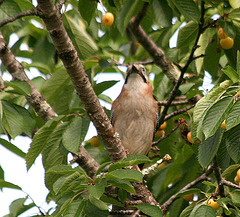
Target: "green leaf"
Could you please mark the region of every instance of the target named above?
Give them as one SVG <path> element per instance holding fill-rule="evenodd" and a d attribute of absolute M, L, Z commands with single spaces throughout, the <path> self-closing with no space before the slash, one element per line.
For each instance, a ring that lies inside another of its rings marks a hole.
<path fill-rule="evenodd" d="M 136 208 L 140 210 L 145 214 L 151 217 L 161 217 L 163 216 L 162 209 L 161 211 L 160 207 L 154 205 L 146 204 L 139 204 L 135 206 Z"/>
<path fill-rule="evenodd" d="M 45 171 L 47 171 L 54 166 L 62 165 L 63 164 L 67 164 L 67 155 L 68 153 L 61 143 L 62 137 L 62 135 L 66 127 L 66 123 L 63 122 L 56 128 L 44 147 L 44 148 L 41 153 L 42 155 L 42 160 Z M 53 189 L 53 183 L 61 176 L 57 174 L 45 173 L 45 184 L 50 191 L 54 190 Z"/>
<path fill-rule="evenodd" d="M 205 52 L 206 56 L 204 57 L 203 66 L 204 66 L 204 70 L 208 71 L 209 73 L 214 75 L 217 74 L 219 65 L 219 61 L 221 54 L 221 49 L 219 48 L 218 41 L 216 33 L 215 36 L 213 36 L 208 45 Z"/>
<path fill-rule="evenodd" d="M 1 138 L 0 139 L 0 144 L 12 152 L 23 158 L 25 158 L 26 153 L 24 152 L 16 146 L 9 142 Z"/>
<path fill-rule="evenodd" d="M 136 170 L 126 169 L 119 169 L 115 170 L 106 174 L 106 178 L 113 178 L 125 180 L 130 181 L 137 182 L 141 182 L 143 177 L 143 174 L 140 172 Z"/>
<path fill-rule="evenodd" d="M 216 217 L 216 213 L 214 209 L 210 206 L 204 205 L 205 204 L 200 204 L 196 206 L 195 206 L 191 213 L 189 217 Z"/>
<path fill-rule="evenodd" d="M 102 201 L 108 204 L 110 204 L 118 206 L 123 206 L 123 204 L 117 200 L 113 198 L 109 197 L 104 194 L 103 194 L 101 198 Z"/>
<path fill-rule="evenodd" d="M 232 201 L 236 206 L 240 206 L 240 190 L 235 190 L 233 192 L 229 192 L 230 194 L 231 199 L 232 197 Z"/>
<path fill-rule="evenodd" d="M 153 0 L 151 6 L 152 4 L 152 9 L 156 20 L 159 25 L 165 27 L 167 27 L 171 25 L 172 17 L 172 10 L 169 6 L 167 2 L 168 1 L 162 0 Z"/>
<path fill-rule="evenodd" d="M 237 126 L 228 131 L 228 133 L 226 139 L 226 144 L 228 152 L 231 158 L 237 163 L 240 161 L 240 148 L 239 144 L 240 138 L 240 125 L 237 125 Z"/>
<path fill-rule="evenodd" d="M 1 166 L 0 164 L 0 179 L 4 180 L 4 171 Z"/>
<path fill-rule="evenodd" d="M 119 200 L 124 203 L 128 198 L 128 195 L 126 191 L 122 189 L 118 189 L 118 192 L 117 192 Z"/>
<path fill-rule="evenodd" d="M 118 169 L 131 165 L 135 165 L 145 163 L 150 163 L 151 161 L 147 156 L 143 155 L 131 155 L 121 161 L 119 161 L 110 166 L 108 170 L 109 172 L 114 170 Z"/>
<path fill-rule="evenodd" d="M 96 173 L 96 175 L 97 175 L 102 172 L 103 169 L 108 165 L 112 163 L 112 161 L 107 161 L 109 162 L 106 162 L 102 164 L 101 164 Z"/>
<path fill-rule="evenodd" d="M 216 187 L 218 185 L 209 181 L 203 181 L 202 184 L 209 186 Z"/>
<path fill-rule="evenodd" d="M 19 188 L 19 186 L 9 182 L 5 181 L 2 179 L 0 179 L 0 188 L 10 188 L 15 189 L 22 190 L 20 186 Z"/>
<path fill-rule="evenodd" d="M 24 95 L 24 96 L 31 95 L 31 87 L 28 83 L 21 81 L 13 80 L 15 81 L 8 82 L 10 81 L 6 81 L 3 83 L 7 86 L 9 86 L 13 88 L 17 91 L 17 93 Z"/>
<path fill-rule="evenodd" d="M 60 123 L 65 116 L 59 116 L 46 122 L 37 132 L 33 138 L 30 149 L 29 148 L 27 155 L 26 153 L 26 158 L 27 168 L 29 171 L 29 169 L 32 165 L 37 157 L 41 152 L 44 148 L 48 141 L 50 139 L 54 132 L 57 128 Z"/>
<path fill-rule="evenodd" d="M 109 214 L 110 213 L 106 210 L 99 209 L 96 205 L 95 207 L 95 204 L 93 204 L 88 200 L 87 200 L 85 205 L 84 207 L 84 211 L 87 216 L 92 217 L 97 217 L 95 216 L 103 217 L 107 217 Z"/>
<path fill-rule="evenodd" d="M 67 174 L 71 174 L 75 172 L 77 170 L 75 170 L 69 165 L 59 165 L 51 167 L 49 170 L 48 169 L 46 173 L 61 174 L 65 174 L 63 175 Z"/>
<path fill-rule="evenodd" d="M 45 81 L 41 88 L 41 92 L 45 98 L 46 98 L 48 103 L 52 106 L 55 112 L 59 114 L 69 114 L 70 105 L 72 100 L 74 100 L 74 103 L 78 103 L 78 99 L 76 97 L 75 101 L 73 98 L 74 94 L 74 88 L 73 86 L 70 78 L 63 66 L 60 66 L 54 73 L 51 77 L 51 78 Z"/>
<path fill-rule="evenodd" d="M 177 43 L 177 48 L 181 48 L 187 46 L 189 46 L 191 42 L 193 42 L 196 37 L 198 30 L 198 24 L 194 22 L 191 21 L 184 26 L 180 28 Z"/>
<path fill-rule="evenodd" d="M 225 119 L 226 115 L 233 105 L 234 97 L 224 97 L 222 98 L 211 106 L 208 110 L 204 118 L 203 123 L 203 132 L 205 135 L 206 139 L 215 134 L 215 133 L 223 121 Z"/>
<path fill-rule="evenodd" d="M 229 4 L 230 2 L 231 7 L 235 9 L 235 8 L 239 8 L 240 7 L 240 3 L 239 0 L 229 0 Z"/>
<path fill-rule="evenodd" d="M 18 216 L 24 212 L 35 206 L 35 204 L 33 203 L 26 205 L 24 205 L 24 204 L 27 199 L 28 198 L 20 198 L 15 200 L 11 203 L 10 208 L 10 216 Z"/>
<path fill-rule="evenodd" d="M 61 214 L 64 213 L 71 203 L 72 201 L 71 197 L 70 199 L 65 200 L 61 207 L 60 208 L 60 209 L 56 215 L 56 217 L 60 217 L 64 215 Z"/>
<path fill-rule="evenodd" d="M 40 70 L 44 73 L 52 73 L 52 69 L 54 66 L 54 56 L 56 53 L 56 49 L 53 44 L 54 43 L 50 42 L 48 37 L 46 34 L 42 34 L 41 37 L 39 37 L 33 49 L 32 60 L 32 65 L 35 65 L 40 67 L 42 67 L 38 69 Z M 46 49 L 41 49 L 44 47 Z M 43 70 L 43 71 L 41 70 L 42 68 Z"/>
<path fill-rule="evenodd" d="M 204 117 L 202 117 L 204 113 L 218 98 L 225 90 L 228 87 L 233 83 L 229 80 L 224 82 L 219 85 L 215 86 L 210 92 L 205 95 L 207 96 L 205 96 L 198 101 L 194 109 L 193 118 L 194 122 L 198 122 Z"/>
<path fill-rule="evenodd" d="M 97 2 L 95 1 L 84 0 L 80 0 L 78 3 L 78 9 L 80 13 L 84 20 L 85 19 L 87 22 L 89 26 L 90 24 L 92 19 L 95 13 L 96 10 L 97 12 Z"/>
<path fill-rule="evenodd" d="M 240 167 L 240 164 L 233 164 L 235 165 L 230 165 L 227 169 L 226 168 L 222 174 L 222 177 L 227 178 L 229 176 L 236 170 Z"/>
<path fill-rule="evenodd" d="M 13 107 L 16 109 L 20 116 L 22 116 L 23 120 L 24 120 L 23 123 L 23 134 L 24 132 L 27 136 L 32 137 L 33 135 L 33 133 L 36 123 L 35 119 L 33 117 L 28 110 L 27 111 L 24 107 L 14 104 L 13 103 Z"/>
<path fill-rule="evenodd" d="M 119 12 L 117 19 L 117 24 L 118 28 L 121 33 L 125 33 L 125 31 L 130 20 L 133 16 L 135 16 L 140 9 L 141 7 L 142 9 L 143 2 L 139 0 L 134 1 L 130 0 L 127 0 L 122 7 Z"/>
<path fill-rule="evenodd" d="M 109 208 L 106 203 L 102 201 L 97 199 L 90 194 L 89 197 L 89 201 L 94 205 L 101 210 L 108 210 Z"/>
<path fill-rule="evenodd" d="M 107 179 L 108 180 L 106 181 L 114 186 L 119 187 L 117 188 L 123 189 L 129 192 L 130 193 L 131 193 L 135 194 L 136 192 L 134 188 L 129 181 L 122 180 L 118 179 Z"/>
<path fill-rule="evenodd" d="M 194 188 L 190 188 L 192 189 L 188 189 L 181 192 L 176 195 L 176 197 L 181 197 L 185 195 L 197 193 L 201 192 L 200 191 L 200 189 Z"/>
<path fill-rule="evenodd" d="M 24 119 L 14 107 L 14 104 L 11 103 L 3 100 L 0 102 L 2 105 L 2 124 L 11 137 L 14 138 L 22 133 L 24 129 Z"/>
<path fill-rule="evenodd" d="M 69 207 L 68 205 L 63 213 L 63 216 L 66 217 L 77 217 L 82 216 L 81 214 L 83 210 L 84 206 L 84 200 L 79 200 L 81 201 L 77 200 L 79 201 L 72 201 L 69 205 Z"/>
<path fill-rule="evenodd" d="M 189 217 L 189 216 L 192 211 L 194 207 L 195 206 L 187 206 L 181 213 L 179 217 Z"/>
<path fill-rule="evenodd" d="M 229 113 L 226 120 L 226 129 L 228 130 L 238 125 L 239 123 L 240 125 L 240 100 L 237 100 L 233 105 L 229 112 Z"/>
<path fill-rule="evenodd" d="M 221 140 L 223 132 L 223 130 L 222 129 L 218 129 L 214 135 L 210 137 L 206 140 L 205 140 L 199 145 L 198 160 L 202 167 L 206 168 L 211 162 L 216 154 L 218 150 Z"/>
<path fill-rule="evenodd" d="M 86 58 L 91 56 L 91 55 L 95 54 L 98 49 L 98 48 L 96 44 L 86 31 L 79 19 L 74 19 L 70 16 L 68 14 L 64 13 L 63 17 L 63 21 L 73 42 L 74 43 L 77 50 L 80 55 L 80 57 Z"/>
<path fill-rule="evenodd" d="M 3 1 L 0 8 L 0 20 L 3 20 L 7 18 L 20 13 L 21 11 L 21 10 L 18 5 L 17 3 L 12 0 L 7 0 L 9 1 Z"/>
<path fill-rule="evenodd" d="M 63 144 L 66 149 L 71 152 L 77 154 L 79 151 L 79 147 L 80 147 L 82 142 L 83 142 L 89 127 L 90 121 L 87 117 L 83 116 L 81 117 L 74 117 L 71 121 L 71 122 L 66 129 L 63 135 Z"/>
<path fill-rule="evenodd" d="M 238 49 L 237 54 L 237 64 L 236 65 L 238 78 L 240 79 L 240 53 Z"/>
<path fill-rule="evenodd" d="M 106 183 L 100 182 L 98 183 L 97 183 L 94 185 L 89 185 L 88 188 L 89 194 L 94 197 L 98 200 L 99 200 L 105 191 Z"/>
<path fill-rule="evenodd" d="M 195 52 L 195 56 L 198 56 L 202 54 L 205 54 L 205 51 L 208 45 L 209 41 L 209 39 L 211 39 L 216 32 L 216 30 L 211 28 L 209 28 L 205 30 L 203 34 L 202 33 L 199 39 L 198 45 L 200 46 Z M 203 70 L 203 64 L 204 58 L 198 58 L 195 60 L 197 73 L 200 74 Z"/>
<path fill-rule="evenodd" d="M 239 81 L 239 76 L 235 70 L 230 66 L 229 65 L 221 70 L 235 83 L 238 81 Z"/>
<path fill-rule="evenodd" d="M 190 0 L 172 0 L 175 5 L 178 9 L 187 19 L 192 20 L 196 22 L 199 22 L 200 18 L 200 12 L 197 6 L 194 1 Z"/>
<path fill-rule="evenodd" d="M 110 81 L 105 81 L 94 85 L 93 88 L 97 96 L 99 95 L 104 91 L 115 85 L 117 82 L 118 82 L 120 81 L 115 81 L 114 80 Z"/>
<path fill-rule="evenodd" d="M 79 189 L 80 185 L 80 184 L 85 178 L 86 177 L 79 172 L 77 171 L 73 173 L 66 177 L 67 176 L 62 176 L 58 179 L 57 180 L 53 185 L 53 189 L 56 195 L 57 194 L 67 191 L 68 188 L 70 188 L 70 191 L 73 191 L 74 186 L 75 188 L 74 184 L 76 184 Z"/>

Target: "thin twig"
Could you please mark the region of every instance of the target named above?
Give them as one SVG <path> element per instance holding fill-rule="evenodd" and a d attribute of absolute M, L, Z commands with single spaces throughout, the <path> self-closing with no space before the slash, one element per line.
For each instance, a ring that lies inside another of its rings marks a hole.
<path fill-rule="evenodd" d="M 176 82 L 178 78 L 180 73 L 177 69 L 170 61 L 167 57 L 164 51 L 156 45 L 156 44 L 147 34 L 142 27 L 141 28 L 140 22 L 146 14 L 148 9 L 149 3 L 145 2 L 141 10 L 136 16 L 131 19 L 128 26 L 130 31 L 132 32 L 137 40 L 148 52 L 152 57 L 154 61 L 155 64 L 159 66 L 172 82 L 174 83 Z"/>
<path fill-rule="evenodd" d="M 20 18 L 27 16 L 36 16 L 38 15 L 38 11 L 37 8 L 34 8 L 27 11 L 24 11 L 20 13 L 6 19 L 0 22 L 0 27 L 1 27 Z"/>
<path fill-rule="evenodd" d="M 116 211 L 118 210 L 114 211 L 116 210 L 112 211 L 110 211 L 109 214 L 115 216 L 113 215 L 119 216 L 124 215 L 122 216 L 127 215 L 131 215 L 136 211 L 134 210 L 122 210 Z"/>
<path fill-rule="evenodd" d="M 240 186 L 235 184 L 231 182 L 226 180 L 227 179 L 222 178 L 221 181 L 222 184 L 227 186 L 235 188 L 240 189 Z"/>
<path fill-rule="evenodd" d="M 166 161 L 168 161 L 172 159 L 170 155 L 166 154 L 163 158 L 159 160 L 155 163 L 149 167 L 142 170 L 141 172 L 143 175 L 147 175 L 151 173 L 150 172 L 154 170 L 161 164 Z"/>
<path fill-rule="evenodd" d="M 180 124 L 178 122 L 177 126 L 176 126 L 168 133 L 164 136 L 152 143 L 152 146 L 154 146 L 161 142 L 163 140 L 170 136 L 171 134 L 177 130 Z"/>
<path fill-rule="evenodd" d="M 192 105 L 186 108 L 177 110 L 165 116 L 165 120 L 164 118 L 165 121 L 177 115 L 179 115 L 186 112 L 191 109 L 195 106 L 195 105 L 196 104 Z"/>
<path fill-rule="evenodd" d="M 168 97 L 168 102 L 164 108 L 163 112 L 161 114 L 159 122 L 160 125 L 164 122 L 165 118 L 165 117 L 170 106 L 175 97 L 179 87 L 181 84 L 183 80 L 184 74 L 187 70 L 190 64 L 193 60 L 194 54 L 196 50 L 198 47 L 198 43 L 200 36 L 203 32 L 204 18 L 205 10 L 204 5 L 204 1 L 202 1 L 201 4 L 201 14 L 199 26 L 197 35 L 193 46 L 191 50 L 190 54 L 186 63 L 183 67 L 180 67 L 181 73 L 179 78 L 173 89 L 170 94 L 169 99 Z"/>
<path fill-rule="evenodd" d="M 224 186 L 222 180 L 222 178 L 219 166 L 218 165 L 216 155 L 213 160 L 213 166 L 214 174 L 216 178 L 218 185 L 218 192 L 221 197 L 225 197 L 225 193 Z"/>
<path fill-rule="evenodd" d="M 117 61 L 114 62 L 114 65 L 123 66 L 130 66 L 128 65 L 132 64 L 130 65 L 135 64 L 147 65 L 154 64 L 154 61 L 150 60 L 148 61 L 142 61 L 127 63 L 121 63 Z"/>
<path fill-rule="evenodd" d="M 190 104 L 193 103 L 188 100 L 183 100 L 181 101 L 172 101 L 171 106 L 174 106 L 186 104 Z M 167 105 L 167 101 L 158 101 L 157 104 L 158 102 L 158 106 L 166 106 Z"/>
<path fill-rule="evenodd" d="M 170 197 L 161 207 L 164 212 L 165 212 L 170 205 L 177 199 L 180 197 L 177 197 L 178 194 L 190 188 L 191 188 L 200 182 L 204 181 L 205 180 L 209 180 L 211 179 L 207 176 L 209 175 L 213 172 L 213 168 L 214 167 L 210 166 L 207 171 L 193 181 L 189 183 L 180 190 L 175 194 Z"/>

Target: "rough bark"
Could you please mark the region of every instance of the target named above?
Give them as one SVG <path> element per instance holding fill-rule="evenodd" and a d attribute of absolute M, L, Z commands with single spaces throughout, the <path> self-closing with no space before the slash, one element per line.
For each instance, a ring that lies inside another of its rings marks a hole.
<path fill-rule="evenodd" d="M 18 80 L 20 81 L 27 82 L 31 87 L 31 94 L 30 96 L 26 96 L 26 98 L 29 103 L 35 110 L 40 117 L 45 121 L 49 120 L 57 116 L 57 115 L 50 105 L 47 102 L 41 94 L 36 88 L 31 81 L 27 76 L 21 63 L 17 60 L 16 59 L 14 55 L 9 48 L 1 32 L 0 33 L 0 57 L 4 65 L 12 76 L 14 80 Z M 81 146 L 78 155 L 74 156 L 77 158 L 77 162 L 86 172 L 90 177 L 93 177 L 96 173 L 99 167 L 99 165 L 86 150 L 83 146 Z M 2 77 L 0 80 L 0 88 L 4 88 Z"/>
<path fill-rule="evenodd" d="M 180 75 L 180 72 L 169 60 L 162 49 L 158 47 L 155 43 L 146 33 L 141 26 L 140 23 L 142 19 L 145 15 L 149 4 L 145 3 L 141 11 L 134 17 L 130 20 L 129 24 L 129 28 L 132 32 L 138 41 L 147 50 L 154 60 L 154 63 L 159 66 L 168 77 L 169 79 L 175 83 L 178 79 Z"/>
<path fill-rule="evenodd" d="M 0 57 L 2 61 L 2 62 L 6 68 L 12 76 L 14 80 L 23 81 L 27 83 L 31 86 L 31 94 L 30 96 L 26 96 L 26 98 L 29 103 L 43 120 L 46 121 L 53 118 L 57 116 L 57 115 L 51 107 L 40 93 L 36 88 L 31 81 L 27 76 L 22 65 L 19 61 L 17 61 L 15 57 L 7 45 L 7 44 L 1 32 L 0 33 Z"/>
<path fill-rule="evenodd" d="M 91 120 L 95 126 L 97 130 L 98 134 L 101 138 L 112 160 L 115 162 L 126 157 L 126 154 L 123 147 L 117 134 L 114 130 L 95 93 L 92 87 L 88 77 L 78 56 L 77 52 L 68 36 L 61 19 L 57 9 L 50 0 L 38 0 L 38 13 L 43 20 L 57 50 L 59 56 L 63 63 L 82 102 Z"/>

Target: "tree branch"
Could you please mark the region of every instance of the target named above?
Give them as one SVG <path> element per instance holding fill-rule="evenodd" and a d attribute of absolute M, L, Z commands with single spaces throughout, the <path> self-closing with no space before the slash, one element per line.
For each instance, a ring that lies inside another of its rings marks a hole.
<path fill-rule="evenodd" d="M 206 180 L 211 179 L 207 176 L 210 175 L 213 171 L 213 170 L 212 166 L 210 166 L 207 171 L 193 181 L 189 183 L 185 186 L 179 191 L 175 194 L 170 197 L 161 207 L 163 210 L 164 211 L 166 211 L 171 204 L 177 199 L 180 197 L 177 197 L 178 194 L 194 186 L 200 182 Z"/>
<path fill-rule="evenodd" d="M 171 134 L 177 130 L 180 124 L 178 122 L 177 126 L 174 127 L 169 133 L 164 136 L 160 138 L 151 144 L 154 146 L 161 142 L 163 140 L 170 136 Z"/>
<path fill-rule="evenodd" d="M 190 104 L 192 103 L 188 100 L 184 100 L 180 101 L 172 101 L 171 106 L 183 105 L 184 104 Z M 157 104 L 158 102 L 158 106 L 166 106 L 167 105 L 167 101 L 158 101 Z"/>
<path fill-rule="evenodd" d="M 148 3 L 144 3 L 144 5 L 141 11 L 134 17 L 130 20 L 129 24 L 129 28 L 135 36 L 139 43 L 143 44 L 142 45 L 149 53 L 153 58 L 155 63 L 159 66 L 168 77 L 171 81 L 176 82 L 178 78 L 180 73 L 179 72 L 176 68 L 168 59 L 163 50 L 158 47 L 149 37 L 143 29 L 140 24 L 140 22 L 145 15 L 149 4 Z"/>
<path fill-rule="evenodd" d="M 24 11 L 20 13 L 6 19 L 0 22 L 0 27 L 1 27 L 20 18 L 27 16 L 34 16 L 38 15 L 38 13 L 37 8 L 33 8 L 33 9 L 26 11 Z"/>
<path fill-rule="evenodd" d="M 198 33 L 193 46 L 191 50 L 190 54 L 186 63 L 183 67 L 179 66 L 179 67 L 181 71 L 180 78 L 179 76 L 178 80 L 174 86 L 167 101 L 167 103 L 162 112 L 159 121 L 159 125 L 160 125 L 164 122 L 165 118 L 166 115 L 169 108 L 177 93 L 178 89 L 181 84 L 183 80 L 184 74 L 192 61 L 193 61 L 194 57 L 194 53 L 198 47 L 198 45 L 197 45 L 201 34 L 203 33 L 204 17 L 205 12 L 204 3 L 205 2 L 201 1 L 201 13 L 200 22 L 199 24 Z"/>
<path fill-rule="evenodd" d="M 186 112 L 196 106 L 194 105 L 196 104 L 192 105 L 186 108 L 177 110 L 165 116 L 164 122 L 165 121 L 173 117 L 181 114 Z"/>
<path fill-rule="evenodd" d="M 93 122 L 97 130 L 98 134 L 101 138 L 112 160 L 115 162 L 126 157 L 126 154 L 124 148 L 121 144 L 118 134 L 114 130 L 95 93 L 92 87 L 88 77 L 78 56 L 77 52 L 72 43 L 64 27 L 58 11 L 55 7 L 50 0 L 38 0 L 38 12 L 43 20 L 50 35 L 57 51 L 71 79 L 79 97 L 85 108 L 91 121 Z"/>
<path fill-rule="evenodd" d="M 31 86 L 31 95 L 26 97 L 27 100 L 41 118 L 45 121 L 49 120 L 57 116 L 57 115 L 50 105 L 47 102 L 41 94 L 36 88 L 31 81 L 27 76 L 22 65 L 15 57 L 7 45 L 7 44 L 1 32 L 0 33 L 0 57 L 3 63 L 9 72 L 13 77 L 14 81 L 15 80 L 23 81 L 27 83 Z M 96 173 L 99 167 L 99 165 L 86 150 L 83 146 L 80 146 L 80 148 L 79 152 L 77 156 L 78 160 L 77 161 L 79 165 L 83 168 L 90 177 L 93 177 Z"/>
<path fill-rule="evenodd" d="M 27 100 L 30 104 L 44 121 L 46 121 L 53 118 L 57 116 L 55 112 L 36 88 L 31 81 L 27 76 L 22 65 L 19 61 L 17 61 L 15 57 L 7 45 L 7 44 L 1 32 L 0 33 L 0 57 L 2 61 L 6 68 L 12 76 L 14 80 L 24 81 L 24 82 L 28 83 L 31 87 L 31 95 L 26 97 Z"/>
<path fill-rule="evenodd" d="M 227 179 L 222 178 L 221 181 L 222 184 L 227 186 L 235 188 L 240 189 L 240 186 L 235 184 L 231 182 L 226 180 Z"/>
<path fill-rule="evenodd" d="M 213 162 L 213 166 L 214 174 L 216 178 L 218 185 L 218 192 L 221 197 L 225 197 L 225 194 L 224 185 L 222 181 L 223 179 L 221 175 L 220 169 L 218 165 L 216 157 L 214 157 Z"/>

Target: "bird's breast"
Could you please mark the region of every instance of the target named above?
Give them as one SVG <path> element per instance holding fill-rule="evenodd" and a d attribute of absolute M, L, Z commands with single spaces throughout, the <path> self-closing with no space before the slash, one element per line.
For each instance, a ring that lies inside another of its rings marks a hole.
<path fill-rule="evenodd" d="M 114 113 L 117 115 L 114 121 L 114 129 L 119 133 L 122 143 L 127 150 L 131 154 L 144 154 L 144 155 L 148 153 L 151 147 L 153 136 L 154 131 L 156 126 L 156 119 L 157 115 L 156 102 L 151 95 L 150 97 L 139 90 L 138 94 L 129 93 L 124 97 L 123 95 L 119 97 L 117 105 L 114 109 Z"/>

